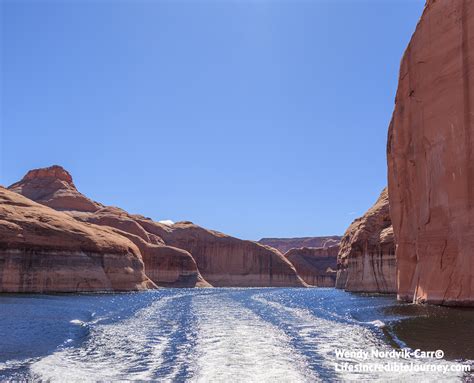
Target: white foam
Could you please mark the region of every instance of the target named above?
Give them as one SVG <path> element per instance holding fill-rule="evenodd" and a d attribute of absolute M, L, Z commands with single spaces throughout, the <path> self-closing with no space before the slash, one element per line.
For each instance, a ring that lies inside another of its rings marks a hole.
<path fill-rule="evenodd" d="M 168 342 L 167 336 L 156 331 L 156 320 L 162 307 L 170 302 L 170 298 L 162 298 L 136 313 L 130 318 L 109 324 L 97 324 L 91 327 L 89 336 L 85 343 L 79 348 L 63 348 L 41 359 L 30 366 L 30 371 L 44 380 L 55 382 L 80 382 L 94 380 L 150 380 L 154 378 L 152 374 L 163 362 L 162 353 Z M 80 320 L 74 320 L 70 323 L 79 324 Z"/>
<path fill-rule="evenodd" d="M 381 351 L 392 349 L 379 336 L 372 326 L 381 327 L 385 325 L 381 320 L 365 323 L 342 320 L 333 316 L 321 317 L 304 308 L 286 306 L 274 290 L 247 290 L 248 294 L 237 289 L 215 290 L 182 290 L 163 298 L 158 293 L 148 306 L 121 320 L 111 322 L 98 319 L 87 323 L 90 332 L 83 344 L 70 347 L 74 342 L 65 345 L 52 354 L 39 360 L 31 361 L 30 372 L 41 380 L 64 382 L 135 380 L 214 382 L 298 382 L 328 380 L 344 381 L 351 380 L 414 380 L 459 379 L 462 373 L 454 373 L 448 376 L 423 373 L 400 373 L 394 377 L 392 373 L 354 373 L 334 371 L 335 349 L 355 350 L 376 348 Z M 352 356 L 338 362 L 367 362 Z M 78 325 L 86 324 L 75 318 L 71 323 Z M 421 359 L 414 363 L 424 363 Z"/>
<path fill-rule="evenodd" d="M 329 320 L 315 316 L 306 309 L 289 307 L 265 298 L 266 294 L 254 295 L 254 299 L 277 309 L 282 317 L 284 312 L 289 313 L 288 323 L 297 328 L 305 344 L 316 351 L 323 359 L 322 365 L 333 371 L 335 362 L 366 363 L 393 363 L 394 359 L 359 359 L 353 356 L 343 359 L 336 359 L 335 350 L 340 349 L 351 351 L 376 349 L 382 351 L 389 351 L 393 349 L 380 339 L 369 329 L 361 325 L 351 322 L 347 323 Z M 439 372 L 411 372 L 400 372 L 395 377 L 394 372 L 368 373 L 354 373 L 346 372 L 338 373 L 337 381 L 357 380 L 394 381 L 410 381 L 416 379 L 422 381 L 444 381 L 462 378 L 462 372 L 453 372 L 446 375 Z M 412 359 L 411 362 L 416 363 L 447 364 L 453 366 L 453 362 L 442 360 L 432 360 Z M 386 325 L 382 321 L 378 320 L 369 323 L 378 327 Z"/>
<path fill-rule="evenodd" d="M 385 328 L 386 326 L 386 325 L 383 321 L 377 320 L 372 321 L 366 322 L 367 324 L 372 325 L 378 328 Z"/>
<path fill-rule="evenodd" d="M 83 326 L 85 325 L 85 322 L 82 321 L 77 319 L 73 319 L 75 320 L 71 320 L 70 323 L 73 324 Z"/>
<path fill-rule="evenodd" d="M 198 333 L 196 374 L 191 381 L 202 382 L 296 382 L 314 381 L 318 378 L 314 371 L 309 370 L 304 357 L 290 344 L 290 340 L 284 332 L 262 319 L 251 311 L 232 299 L 201 296 L 193 299 L 194 314 L 199 318 Z"/>

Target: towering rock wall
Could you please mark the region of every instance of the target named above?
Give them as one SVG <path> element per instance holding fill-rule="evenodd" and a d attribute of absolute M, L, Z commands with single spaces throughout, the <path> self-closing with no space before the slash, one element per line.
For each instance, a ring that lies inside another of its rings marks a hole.
<path fill-rule="evenodd" d="M 94 225 L 81 223 L 67 215 L 36 203 L 4 188 L 0 187 L 0 292 L 20 292 L 35 293 L 52 292 L 119 291 L 140 290 L 156 287 L 146 276 L 140 253 L 132 242 L 108 229 Z"/>
<path fill-rule="evenodd" d="M 397 292 L 396 277 L 396 268 L 395 247 L 389 209 L 388 189 L 384 189 L 374 206 L 369 209 L 362 217 L 355 220 L 349 227 L 341 240 L 338 258 L 338 267 L 336 287 L 355 292 L 384 293 L 393 293 Z"/>
<path fill-rule="evenodd" d="M 402 300 L 450 305 L 474 305 L 474 73 L 474 0 L 429 0 L 402 59 L 394 112 L 389 131 L 387 148 L 391 213 L 396 240 L 399 280 L 398 296 Z"/>
<path fill-rule="evenodd" d="M 298 274 L 305 282 L 312 286 L 325 287 L 334 287 L 336 279 L 337 257 L 339 249 L 339 245 L 329 247 L 311 248 L 304 247 L 300 248 L 292 249 L 285 253 L 285 257 L 293 264 Z"/>

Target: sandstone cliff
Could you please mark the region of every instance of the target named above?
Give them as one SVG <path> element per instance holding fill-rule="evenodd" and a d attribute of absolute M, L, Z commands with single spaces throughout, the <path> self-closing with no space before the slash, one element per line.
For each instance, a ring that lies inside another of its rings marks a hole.
<path fill-rule="evenodd" d="M 106 207 L 87 198 L 77 191 L 69 174 L 59 166 L 31 171 L 19 182 L 13 184 L 10 188 L 49 206 L 57 207 L 79 220 L 112 227 L 121 231 L 141 249 L 147 275 L 160 286 L 207 285 L 201 275 L 214 286 L 306 286 L 289 261 L 279 252 L 271 248 L 254 242 L 237 239 L 218 232 L 205 229 L 193 224 L 184 222 L 171 225 L 165 225 L 139 215 L 133 215 L 115 207 Z M 34 179 L 33 185 L 43 185 L 43 193 L 36 193 L 37 188 L 30 185 Z M 69 194 L 74 196 L 74 204 L 68 209 Z M 85 205 L 85 201 L 89 201 L 95 208 L 95 211 L 89 203 L 83 211 L 80 206 Z M 54 201 L 57 195 L 61 196 L 61 203 Z M 60 173 L 61 182 L 54 180 Z M 36 178 L 47 178 L 42 180 Z"/>
<path fill-rule="evenodd" d="M 453 305 L 474 305 L 474 127 L 473 123 L 474 103 L 474 0 L 429 0 L 426 5 L 422 16 L 401 61 L 398 87 L 393 115 L 389 130 L 387 149 L 391 213 L 396 240 L 399 281 L 398 298 L 409 301 Z"/>
<path fill-rule="evenodd" d="M 307 248 L 307 247 L 292 249 L 285 253 L 285 257 L 293 264 L 298 274 L 309 285 L 321 287 L 334 287 L 336 279 L 337 257 L 339 249 L 339 245 L 337 245 L 325 248 Z"/>
<path fill-rule="evenodd" d="M 396 280 L 396 267 L 395 248 L 389 210 L 388 191 L 384 189 L 376 203 L 362 217 L 355 220 L 349 227 L 341 240 L 338 258 L 338 271 L 336 287 L 355 292 L 386 293 L 395 293 L 397 289 Z"/>
<path fill-rule="evenodd" d="M 66 212 L 78 220 L 114 228 L 116 232 L 130 239 L 140 250 L 145 266 L 145 271 L 148 277 L 159 286 L 168 287 L 210 287 L 209 283 L 204 279 L 198 269 L 196 262 L 189 252 L 165 244 L 162 238 L 144 229 L 142 225 L 137 222 L 136 218 L 121 209 L 112 207 L 105 207 L 93 212 L 85 212 L 71 211 Z M 161 227 L 163 225 L 153 222 L 153 224 Z"/>
<path fill-rule="evenodd" d="M 108 229 L 94 225 L 81 223 L 67 215 L 36 203 L 20 195 L 0 187 L 0 292 L 16 292 L 41 293 L 46 292 L 119 291 L 140 290 L 156 287 L 145 275 L 144 268 L 140 253 L 132 242 Z"/>
<path fill-rule="evenodd" d="M 272 248 L 250 241 L 241 240 L 216 231 L 208 230 L 188 222 L 179 222 L 171 226 L 158 225 L 153 221 L 137 217 L 138 222 L 149 231 L 160 236 L 169 245 L 189 251 L 194 257 L 203 276 L 214 286 L 260 287 L 281 286 L 302 286 L 306 285 L 298 275 L 292 264 L 279 252 Z"/>
<path fill-rule="evenodd" d="M 132 216 L 122 209 L 111 207 L 107 207 L 86 197 L 76 189 L 70 174 L 58 165 L 47 168 L 30 170 L 22 180 L 10 186 L 9 189 L 25 196 L 40 203 L 66 213 L 76 219 L 81 221 L 114 228 L 116 233 L 128 238 L 139 248 L 145 265 L 145 271 L 148 277 L 159 286 L 168 287 L 204 287 L 209 285 L 202 277 L 197 268 L 196 263 L 190 253 L 166 245 L 161 238 L 146 231 Z"/>
<path fill-rule="evenodd" d="M 333 246 L 338 245 L 341 239 L 341 236 L 322 236 L 320 237 L 312 237 L 290 238 L 261 238 L 258 242 L 265 245 L 270 246 L 278 250 L 284 254 L 290 250 L 296 248 L 301 248 L 305 247 L 310 248 L 325 248 Z"/>

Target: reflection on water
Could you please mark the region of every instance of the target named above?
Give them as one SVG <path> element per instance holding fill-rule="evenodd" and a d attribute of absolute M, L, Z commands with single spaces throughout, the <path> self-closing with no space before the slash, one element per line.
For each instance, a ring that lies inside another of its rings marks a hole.
<path fill-rule="evenodd" d="M 397 315 L 407 318 L 400 321 L 394 322 L 391 327 L 398 338 L 414 349 L 432 350 L 441 349 L 445 352 L 446 359 L 465 359 L 474 360 L 474 309 L 460 308 L 452 308 L 437 306 L 401 305 L 389 306 L 384 310 L 384 314 L 391 316 Z"/>
<path fill-rule="evenodd" d="M 468 380 L 467 374 L 456 372 L 445 374 L 435 373 L 340 372 L 334 369 L 335 349 L 354 350 L 391 350 L 402 346 L 430 351 L 443 348 L 448 360 L 414 360 L 417 364 L 430 363 L 454 364 L 454 360 L 473 360 L 474 310 L 409 305 L 397 303 L 393 297 L 357 295 L 333 289 L 174 289 L 125 294 L 65 295 L 48 296 L 30 295 L 0 295 L 0 379 L 31 379 L 57 381 L 98 380 L 139 380 L 225 382 L 231 381 L 252 382 L 291 382 L 356 380 L 397 381 Z M 336 361 L 354 363 L 365 362 L 355 355 Z M 372 360 L 387 363 L 390 359 Z"/>

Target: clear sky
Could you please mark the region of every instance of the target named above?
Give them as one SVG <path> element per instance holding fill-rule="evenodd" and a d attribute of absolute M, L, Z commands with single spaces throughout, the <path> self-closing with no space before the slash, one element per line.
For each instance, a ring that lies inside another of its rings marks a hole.
<path fill-rule="evenodd" d="M 21 178 L 28 169 L 60 164 L 70 171 L 79 190 L 95 200 L 158 219 L 187 220 L 246 239 L 342 234 L 353 219 L 369 209 L 386 183 L 386 136 L 394 102 L 400 59 L 422 11 L 424 0 L 323 1 L 267 0 L 229 1 L 156 1 L 64 0 L 48 1 L 2 0 L 1 5 L 1 109 L 0 184 L 8 185 Z"/>

